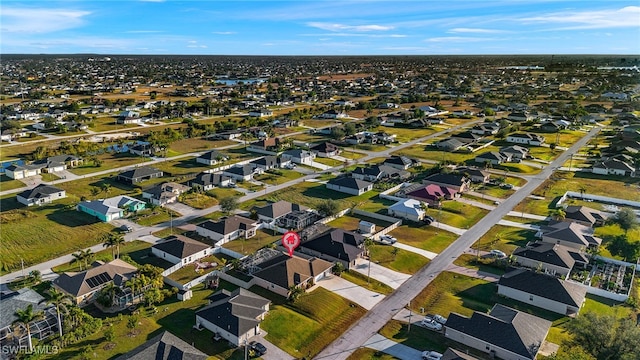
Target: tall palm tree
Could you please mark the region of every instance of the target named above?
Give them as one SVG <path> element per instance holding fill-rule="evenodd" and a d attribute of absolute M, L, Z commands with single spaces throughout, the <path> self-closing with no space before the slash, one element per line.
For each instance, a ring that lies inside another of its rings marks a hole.
<path fill-rule="evenodd" d="M 84 253 L 81 251 L 77 252 L 79 253 L 74 253 L 72 254 L 73 258 L 71 261 L 71 264 L 76 263 L 78 263 L 80 271 L 82 271 L 82 264 L 84 261 Z"/>
<path fill-rule="evenodd" d="M 103 242 L 103 247 L 108 247 L 112 248 L 112 258 L 115 258 L 113 259 L 119 258 L 120 253 L 119 249 L 121 244 L 125 243 L 125 239 L 124 238 L 121 234 L 113 233 L 109 233 L 104 243 Z M 117 252 L 117 258 L 114 254 L 114 247 L 116 248 Z"/>
<path fill-rule="evenodd" d="M 70 296 L 52 287 L 48 292 L 49 298 L 44 300 L 45 303 L 55 305 L 56 308 L 57 320 L 59 330 L 59 334 L 62 339 L 63 336 L 63 330 L 61 318 L 61 308 L 66 309 L 65 305 L 71 305 L 72 303 Z"/>
<path fill-rule="evenodd" d="M 82 257 L 84 261 L 85 267 L 87 270 L 89 261 L 93 260 L 93 259 L 95 255 L 90 248 L 85 250 L 80 250 L 80 253 L 82 253 Z"/>
<path fill-rule="evenodd" d="M 26 327 L 28 340 L 29 351 L 32 352 L 33 350 L 33 346 L 31 336 L 30 327 L 31 322 L 44 318 L 44 313 L 41 311 L 34 312 L 33 308 L 33 304 L 29 304 L 26 309 L 21 310 L 21 309 L 16 310 L 15 315 L 17 319 L 14 323 L 22 324 Z"/>

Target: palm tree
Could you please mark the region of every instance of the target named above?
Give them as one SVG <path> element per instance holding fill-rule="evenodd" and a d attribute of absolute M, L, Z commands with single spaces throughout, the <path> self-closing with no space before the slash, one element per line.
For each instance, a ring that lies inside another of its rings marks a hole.
<path fill-rule="evenodd" d="M 51 288 L 48 292 L 49 298 L 43 301 L 49 304 L 55 305 L 56 308 L 57 320 L 59 330 L 59 334 L 62 339 L 63 336 L 63 329 L 61 319 L 61 308 L 66 309 L 64 305 L 71 304 L 71 297 L 66 294 L 61 292 L 54 288 Z"/>
<path fill-rule="evenodd" d="M 80 264 L 79 265 L 79 270 L 82 271 L 82 264 L 85 259 L 84 258 L 84 253 L 81 251 L 77 252 L 79 253 L 74 253 L 72 254 L 73 258 L 71 261 L 71 264 L 76 263 Z"/>
<path fill-rule="evenodd" d="M 31 336 L 30 327 L 31 322 L 44 318 L 44 314 L 42 311 L 34 312 L 33 309 L 33 304 L 29 304 L 26 309 L 22 310 L 20 309 L 16 310 L 15 315 L 18 319 L 13 323 L 18 323 L 22 324 L 26 327 L 28 340 L 29 351 L 32 352 L 33 350 L 33 346 Z"/>
<path fill-rule="evenodd" d="M 369 260 L 368 268 L 367 283 L 370 283 L 370 279 L 371 261 L 371 255 L 370 248 L 373 246 L 374 242 L 371 238 L 366 238 L 364 242 L 364 245 L 366 249 Z"/>
<path fill-rule="evenodd" d="M 566 215 L 566 213 L 564 209 L 560 208 L 558 209 L 553 209 L 549 211 L 549 214 L 552 218 L 553 219 L 557 221 L 561 221 L 565 219 Z"/>
<path fill-rule="evenodd" d="M 94 254 L 90 248 L 85 250 L 80 250 L 80 252 L 82 255 L 82 259 L 84 260 L 85 268 L 88 269 L 88 265 L 89 261 L 93 260 L 95 254 Z"/>
<path fill-rule="evenodd" d="M 119 258 L 120 253 L 119 249 L 121 244 L 125 243 L 125 239 L 124 238 L 121 234 L 113 233 L 109 233 L 104 243 L 103 242 L 103 247 L 108 247 L 112 248 L 112 258 L 116 259 L 117 258 Z M 114 246 L 117 250 L 117 257 L 114 254 L 113 250 Z"/>

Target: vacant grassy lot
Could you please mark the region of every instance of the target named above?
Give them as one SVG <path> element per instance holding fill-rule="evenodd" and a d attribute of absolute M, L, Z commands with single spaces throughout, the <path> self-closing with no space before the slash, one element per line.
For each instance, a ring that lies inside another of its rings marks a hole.
<path fill-rule="evenodd" d="M 375 196 L 368 201 L 364 203 L 358 205 L 358 209 L 370 212 L 383 214 L 384 215 L 388 215 L 388 207 L 396 203 L 391 200 L 380 198 L 379 196 Z"/>
<path fill-rule="evenodd" d="M 429 259 L 415 253 L 405 250 L 385 245 L 373 244 L 370 249 L 371 261 L 396 271 L 408 274 L 413 274 L 415 273 L 429 262 Z"/>
<path fill-rule="evenodd" d="M 266 339 L 296 358 L 304 357 L 312 358 L 335 339 L 352 324 L 366 313 L 365 309 L 323 288 L 318 288 L 301 296 L 295 303 L 289 303 L 283 298 L 261 288 L 253 287 L 250 290 L 270 299 L 272 303 L 270 312 L 260 326 L 268 333 Z"/>
<path fill-rule="evenodd" d="M 545 200 L 537 200 L 528 198 L 516 206 L 515 211 L 523 211 L 539 215 L 548 215 L 550 209 L 554 207 L 556 201 L 567 191 L 580 192 L 581 189 L 587 193 L 606 196 L 635 201 L 640 201 L 640 178 L 636 178 L 613 176 L 602 176 L 595 174 L 586 173 L 560 172 L 556 172 L 533 192 L 534 195 L 545 197 Z"/>
<path fill-rule="evenodd" d="M 264 247 L 281 239 L 282 236 L 280 234 L 274 235 L 268 233 L 262 230 L 258 230 L 255 236 L 248 239 L 237 239 L 224 244 L 223 243 L 223 247 L 241 254 L 251 254 L 255 252 L 259 249 Z"/>
<path fill-rule="evenodd" d="M 150 226 L 170 221 L 172 218 L 176 218 L 181 216 L 181 214 L 166 208 L 162 207 L 157 207 L 153 209 L 146 209 L 138 212 L 129 219 L 143 226 Z"/>
<path fill-rule="evenodd" d="M 539 132 L 531 131 L 544 137 L 547 144 L 556 143 L 556 139 L 559 146 L 568 147 L 574 144 L 578 140 L 585 136 L 587 133 L 583 131 L 575 130 L 562 130 L 558 133 L 551 133 Z"/>
<path fill-rule="evenodd" d="M 367 276 L 356 271 L 348 271 L 348 270 L 341 273 L 341 277 L 346 280 L 358 285 L 369 290 L 382 294 L 388 295 L 394 291 L 391 287 L 375 279 L 368 279 Z"/>
<path fill-rule="evenodd" d="M 480 238 L 473 246 L 474 249 L 479 248 L 486 251 L 493 249 L 498 249 L 505 252 L 506 254 L 510 254 L 517 246 L 525 246 L 527 242 L 536 240 L 535 231 L 499 225 L 494 225 L 491 229 Z"/>
<path fill-rule="evenodd" d="M 189 157 L 178 160 L 169 160 L 154 164 L 153 167 L 163 171 L 166 176 L 177 176 L 189 174 L 196 174 L 201 172 L 205 170 L 209 170 L 211 167 L 200 163 L 196 163 L 195 157 Z"/>
<path fill-rule="evenodd" d="M 7 176 L 3 174 L 4 175 L 0 175 L 0 191 L 4 191 L 16 189 L 21 188 L 26 186 L 25 184 L 18 180 L 12 179 Z"/>
<path fill-rule="evenodd" d="M 479 208 L 455 201 L 444 201 L 441 209 L 429 209 L 428 214 L 432 216 L 437 220 L 448 225 L 464 229 L 472 226 L 487 214 L 489 214 L 487 210 Z"/>
<path fill-rule="evenodd" d="M 279 169 L 275 170 L 271 170 L 259 175 L 253 177 L 257 181 L 263 182 L 270 185 L 278 185 L 289 181 L 294 180 L 303 176 L 302 174 L 296 171 L 284 169 Z"/>
<path fill-rule="evenodd" d="M 359 222 L 362 220 L 370 222 L 376 225 L 376 231 L 378 231 L 392 224 L 391 223 L 380 220 L 367 217 L 350 213 L 334 220 L 326 224 L 332 227 L 344 229 L 350 231 L 356 231 L 359 226 Z"/>
<path fill-rule="evenodd" d="M 104 153 L 96 156 L 99 161 L 102 161 L 102 164 L 99 168 L 89 161 L 85 161 L 83 165 L 69 170 L 71 172 L 77 175 L 84 175 L 100 171 L 101 171 L 139 164 L 143 164 L 145 162 L 150 161 L 150 158 L 138 156 L 130 153 Z"/>
<path fill-rule="evenodd" d="M 376 131 L 383 131 L 387 133 L 392 135 L 396 135 L 396 140 L 402 143 L 410 141 L 419 138 L 430 135 L 438 131 L 433 128 L 405 128 L 393 127 L 379 126 Z"/>
<path fill-rule="evenodd" d="M 206 194 L 194 192 L 190 192 L 181 196 L 180 201 L 181 202 L 187 205 L 197 209 L 202 209 L 217 205 L 218 204 L 218 200 Z"/>
<path fill-rule="evenodd" d="M 182 154 L 204 151 L 214 149 L 231 145 L 238 144 L 237 142 L 230 140 L 209 140 L 198 138 L 190 138 L 188 139 L 184 139 L 173 142 L 170 146 L 169 149 L 177 153 Z"/>
<path fill-rule="evenodd" d="M 88 177 L 58 184 L 55 186 L 65 190 L 68 197 L 72 198 L 77 201 L 84 197 L 85 198 L 91 200 L 99 198 L 106 198 L 121 195 L 133 195 L 138 193 L 139 189 L 123 183 L 116 181 L 116 176 L 112 174 L 110 175 Z M 95 195 L 92 194 L 92 188 L 99 192 Z"/>
<path fill-rule="evenodd" d="M 344 165 L 344 162 L 332 158 L 316 157 L 315 161 L 322 164 L 333 167 Z"/>
<path fill-rule="evenodd" d="M 437 253 L 441 252 L 453 242 L 457 237 L 457 235 L 444 230 L 438 229 L 434 226 L 423 225 L 419 227 L 414 224 L 407 225 L 405 224 L 393 230 L 390 234 L 398 239 L 399 242 L 419 248 Z"/>
<path fill-rule="evenodd" d="M 24 265 L 29 266 L 100 243 L 100 238 L 114 228 L 110 224 L 103 223 L 88 215 L 75 210 L 73 200 L 68 198 L 47 206 L 25 208 L 15 200 L 15 196 L 2 198 L 1 206 L 3 211 L 0 215 L 0 222 L 2 229 L 0 233 L 0 259 L 9 272 L 17 270 L 21 267 L 21 259 L 24 259 Z"/>

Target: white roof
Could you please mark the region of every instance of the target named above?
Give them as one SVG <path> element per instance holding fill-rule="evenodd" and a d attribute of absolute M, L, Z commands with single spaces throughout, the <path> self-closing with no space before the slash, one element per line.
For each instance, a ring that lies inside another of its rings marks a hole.
<path fill-rule="evenodd" d="M 417 200 L 413 199 L 408 199 L 406 200 L 400 201 L 391 206 L 389 209 L 397 212 L 412 213 L 418 215 L 424 214 L 424 210 L 422 209 L 421 202 Z"/>

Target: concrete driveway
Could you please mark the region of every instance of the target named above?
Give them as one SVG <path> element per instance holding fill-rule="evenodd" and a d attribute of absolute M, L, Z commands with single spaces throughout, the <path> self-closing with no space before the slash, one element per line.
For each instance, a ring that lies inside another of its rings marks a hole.
<path fill-rule="evenodd" d="M 353 302 L 358 304 L 368 310 L 372 308 L 385 297 L 384 295 L 368 290 L 364 288 L 337 276 L 328 276 L 317 282 L 317 285 L 335 293 Z"/>
<path fill-rule="evenodd" d="M 180 202 L 176 202 L 164 205 L 167 208 L 177 212 L 184 216 L 187 215 L 191 215 L 196 209 L 185 204 Z"/>
<path fill-rule="evenodd" d="M 439 254 L 432 252 L 412 246 L 398 242 L 397 242 L 392 245 L 395 247 L 409 251 L 423 256 L 429 259 L 432 259 L 434 258 Z"/>
<path fill-rule="evenodd" d="M 405 345 L 398 343 L 378 334 L 375 334 L 365 342 L 364 346 L 369 348 L 389 354 L 396 358 L 406 360 L 421 360 L 421 351 L 415 349 Z"/>
<path fill-rule="evenodd" d="M 266 353 L 260 357 L 263 359 L 266 360 L 290 360 L 296 359 L 290 355 L 276 346 L 265 339 L 264 338 L 267 334 L 262 328 L 260 334 L 255 336 L 249 340 L 252 341 L 258 342 L 264 345 L 267 349 Z"/>
<path fill-rule="evenodd" d="M 410 275 L 398 272 L 377 264 L 375 262 L 371 262 L 371 269 L 370 274 L 371 278 L 375 279 L 395 289 L 396 289 L 409 278 L 412 276 Z M 369 273 L 369 261 L 364 259 L 357 259 L 356 264 L 354 270 L 359 272 L 367 276 Z"/>

